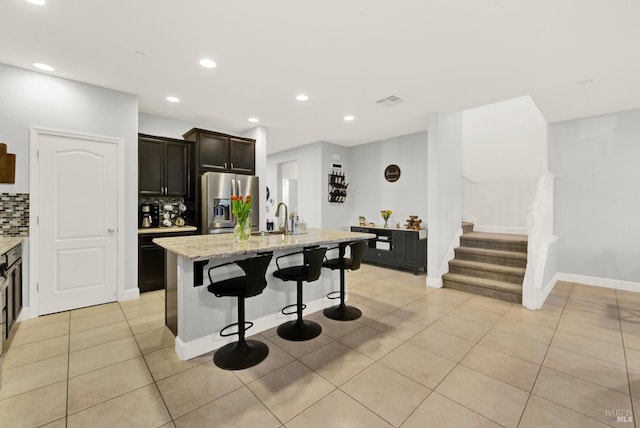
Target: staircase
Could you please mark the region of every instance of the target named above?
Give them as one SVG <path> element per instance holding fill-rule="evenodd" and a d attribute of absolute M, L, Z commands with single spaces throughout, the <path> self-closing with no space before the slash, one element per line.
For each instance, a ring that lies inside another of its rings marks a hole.
<path fill-rule="evenodd" d="M 463 222 L 463 234 L 460 239 L 460 247 L 455 249 L 455 258 L 449 262 L 449 272 L 442 277 L 444 287 L 459 290 L 516 303 L 522 303 L 522 285 L 524 277 L 527 259 L 527 235 L 473 232 L 473 224 Z"/>

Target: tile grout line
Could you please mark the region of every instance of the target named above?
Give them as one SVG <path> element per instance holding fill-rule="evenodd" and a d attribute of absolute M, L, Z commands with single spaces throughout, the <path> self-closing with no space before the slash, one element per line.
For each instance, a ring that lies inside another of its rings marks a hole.
<path fill-rule="evenodd" d="M 432 393 L 435 393 L 445 398 L 478 415 L 501 426 L 503 425 L 487 416 L 481 414 L 475 410 L 443 394 L 435 391 L 453 371 L 459 366 L 466 368 L 466 366 L 460 364 L 466 358 L 486 335 L 494 328 L 497 323 L 505 317 L 508 312 L 513 306 L 513 303 L 506 312 L 491 325 L 491 326 L 474 344 L 455 364 L 437 384 L 432 390 L 432 391 L 405 419 L 403 423 L 407 421 L 410 416 L 427 400 Z M 455 308 L 448 312 L 445 316 L 452 312 L 454 310 L 460 307 L 473 298 L 473 296 L 463 302 Z M 514 386 L 505 382 L 480 372 L 478 373 L 511 386 Z M 454 337 L 458 337 L 446 332 L 443 332 Z M 449 361 L 453 362 L 455 361 L 449 360 Z M 448 359 L 441 356 L 443 358 Z"/>
<path fill-rule="evenodd" d="M 627 376 L 627 383 L 629 394 L 629 399 L 631 407 L 630 411 L 633 416 L 634 426 L 638 425 L 637 424 L 636 417 L 634 410 L 634 399 L 633 392 L 631 388 L 631 378 L 629 370 L 629 366 L 627 358 L 627 351 L 625 345 L 624 335 L 622 327 L 622 320 L 620 314 L 620 304 L 618 296 L 618 290 L 615 291 L 616 297 L 616 303 L 618 312 L 618 316 L 620 325 L 620 331 L 622 342 L 622 346 L 625 363 L 625 367 Z"/>
<path fill-rule="evenodd" d="M 558 330 L 558 327 L 560 323 L 567 303 L 573 290 L 573 282 L 571 288 L 562 306 L 562 309 L 559 316 L 555 326 L 553 334 L 546 349 L 545 354 L 541 361 L 535 378 L 532 384 L 531 389 L 528 394 L 527 399 L 521 413 L 516 426 L 520 425 L 525 412 L 533 394 L 533 392 L 538 381 L 538 379 L 543 367 L 553 340 Z M 558 403 L 553 403 L 558 405 Z"/>
<path fill-rule="evenodd" d="M 566 406 L 560 403 L 552 401 L 545 397 L 537 395 L 533 393 L 533 389 L 538 379 L 540 372 L 544 366 L 544 360 L 546 360 L 546 356 L 550 347 L 552 346 L 550 341 L 550 343 L 546 353 L 535 381 L 525 407 L 527 406 L 531 396 L 534 395 L 539 398 L 550 402 L 555 405 L 563 408 L 587 418 L 593 421 L 604 424 L 610 426 L 609 424 L 596 419 L 577 410 Z M 573 375 L 562 371 L 551 368 L 547 368 L 550 370 L 553 370 L 581 381 L 589 383 L 595 385 L 599 387 L 605 388 L 615 392 L 620 392 L 610 388 L 600 385 L 596 383 Z M 566 306 L 570 299 L 573 292 L 573 286 L 577 284 L 573 283 L 572 288 L 570 293 L 568 294 L 560 316 L 553 335 L 552 340 L 558 330 L 558 327 L 562 319 L 562 315 Z"/>
<path fill-rule="evenodd" d="M 127 317 L 119 302 L 118 302 L 120 309 L 124 316 L 132 336 L 137 347 L 141 357 L 147 369 L 155 387 L 171 420 L 175 427 L 175 422 L 170 410 L 160 389 L 154 376 L 153 375 L 138 341 L 135 337 L 135 335 Z M 147 385 L 140 387 L 143 388 Z"/>

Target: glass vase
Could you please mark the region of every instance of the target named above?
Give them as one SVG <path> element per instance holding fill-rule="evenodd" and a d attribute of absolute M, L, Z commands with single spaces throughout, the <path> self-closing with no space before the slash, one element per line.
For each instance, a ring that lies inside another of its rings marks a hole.
<path fill-rule="evenodd" d="M 387 228 L 388 226 L 388 220 L 386 217 L 384 220 L 384 226 L 382 227 Z"/>
<path fill-rule="evenodd" d="M 235 241 L 240 242 L 248 240 L 251 234 L 251 227 L 252 227 L 250 218 L 247 218 L 242 221 L 238 220 L 233 232 Z"/>

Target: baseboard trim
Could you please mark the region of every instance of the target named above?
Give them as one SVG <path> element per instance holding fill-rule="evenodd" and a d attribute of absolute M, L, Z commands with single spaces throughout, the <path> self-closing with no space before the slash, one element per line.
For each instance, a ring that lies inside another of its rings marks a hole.
<path fill-rule="evenodd" d="M 553 277 L 552 281 L 563 281 L 607 288 L 630 291 L 640 292 L 640 282 L 635 282 L 589 276 L 558 272 Z"/>
<path fill-rule="evenodd" d="M 437 288 L 442 288 L 443 286 L 443 282 L 441 277 L 439 278 L 433 278 L 427 277 L 426 282 L 426 283 L 428 287 Z"/>
<path fill-rule="evenodd" d="M 122 290 L 118 295 L 118 301 L 122 301 L 133 300 L 137 299 L 140 297 L 140 293 L 139 288 L 135 288 Z"/>
<path fill-rule="evenodd" d="M 180 360 L 186 360 L 208 353 L 236 340 L 236 336 L 226 337 L 222 337 L 216 333 L 186 342 L 177 335 L 175 341 L 175 350 Z M 295 319 L 296 315 L 283 316 L 280 312 L 269 315 L 253 320 L 254 326 L 246 333 L 253 335 L 270 329 L 277 326 L 286 321 Z M 305 316 L 335 305 L 335 302 L 324 297 L 310 302 L 304 302 L 307 306 L 304 312 Z"/>

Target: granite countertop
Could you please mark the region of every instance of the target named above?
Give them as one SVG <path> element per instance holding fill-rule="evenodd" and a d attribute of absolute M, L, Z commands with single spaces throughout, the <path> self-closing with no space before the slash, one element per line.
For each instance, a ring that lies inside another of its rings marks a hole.
<path fill-rule="evenodd" d="M 25 238 L 23 237 L 8 237 L 0 236 L 0 254 L 3 254 L 22 242 Z"/>
<path fill-rule="evenodd" d="M 292 235 L 286 236 L 282 234 L 268 235 L 263 238 L 259 236 L 251 236 L 247 242 L 235 242 L 233 234 L 197 235 L 191 236 L 154 238 L 153 242 L 169 251 L 194 261 L 221 258 L 265 251 L 274 251 L 299 248 L 310 245 L 326 245 L 349 241 L 375 238 L 375 234 L 320 229 L 308 229 L 308 234 Z"/>
<path fill-rule="evenodd" d="M 369 226 L 365 225 L 363 226 L 357 225 L 353 225 L 350 227 L 364 228 L 368 229 L 391 230 L 396 230 L 408 232 L 415 232 L 419 233 L 419 239 L 427 239 L 428 235 L 428 233 L 427 229 L 420 229 L 420 230 L 400 228 L 393 227 L 373 226 Z"/>
<path fill-rule="evenodd" d="M 197 231 L 197 227 L 193 226 L 189 226 L 185 225 L 180 227 L 178 226 L 164 227 L 138 228 L 138 234 L 150 234 L 167 233 L 186 232 L 193 231 Z"/>

